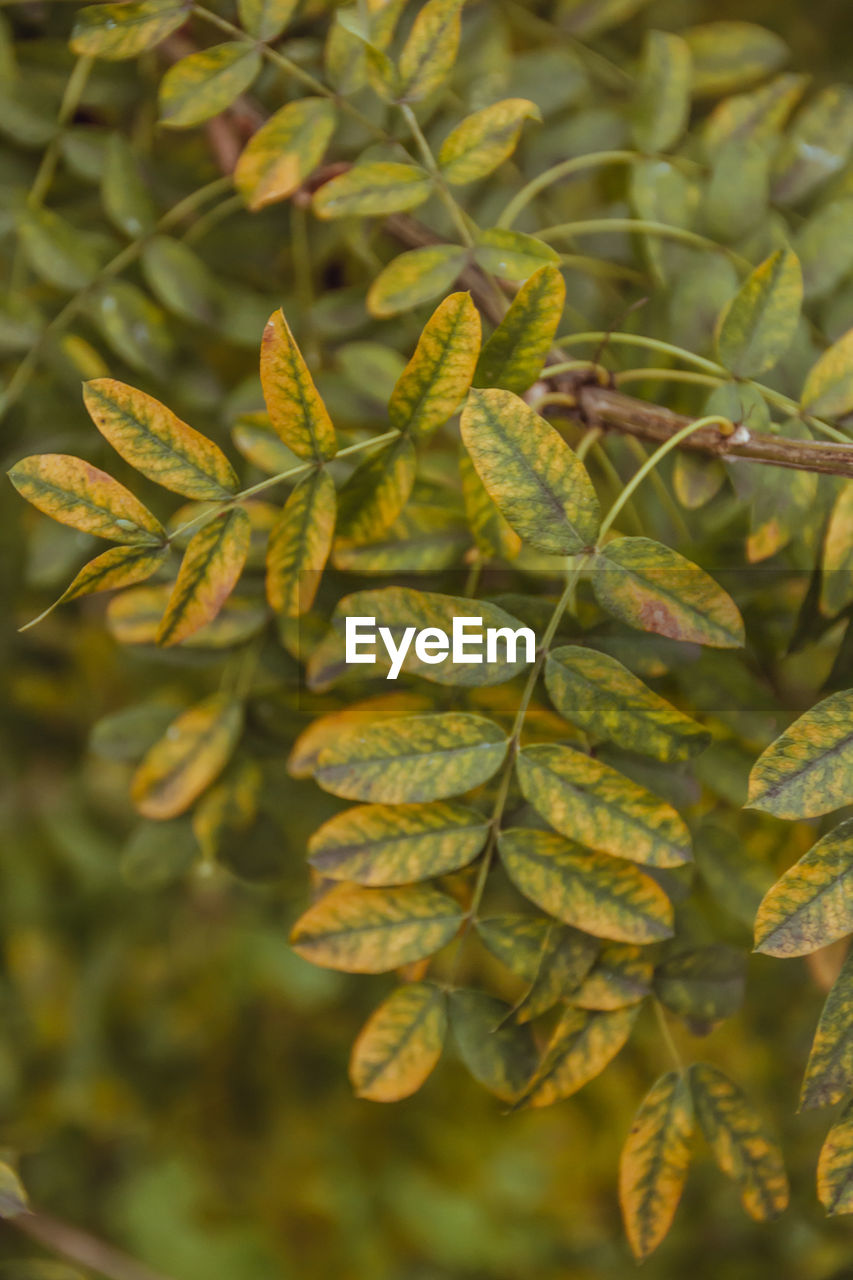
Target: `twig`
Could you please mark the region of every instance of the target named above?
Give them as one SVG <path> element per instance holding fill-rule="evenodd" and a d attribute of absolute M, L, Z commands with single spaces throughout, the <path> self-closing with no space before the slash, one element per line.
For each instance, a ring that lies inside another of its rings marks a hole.
<path fill-rule="evenodd" d="M 155 1271 L 79 1228 L 40 1212 L 34 1213 L 27 1212 L 6 1220 L 13 1226 L 54 1253 L 89 1269 L 110 1280 L 170 1280 L 164 1274 Z"/>

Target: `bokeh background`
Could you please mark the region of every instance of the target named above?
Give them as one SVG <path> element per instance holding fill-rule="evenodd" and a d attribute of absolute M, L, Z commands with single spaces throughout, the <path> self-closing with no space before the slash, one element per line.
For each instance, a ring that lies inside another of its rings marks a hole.
<path fill-rule="evenodd" d="M 308 787 L 290 780 L 280 762 L 273 793 L 281 845 L 280 875 L 264 887 L 199 873 L 147 890 L 128 883 L 120 855 L 133 821 L 125 795 L 130 766 L 88 745 L 92 725 L 148 688 L 167 701 L 188 679 L 184 669 L 119 648 L 104 631 L 100 605 L 78 609 L 22 636 L 15 631 L 69 575 L 84 548 L 76 536 L 27 511 L 9 486 L 0 497 L 0 1145 L 13 1152 L 34 1204 L 113 1242 L 177 1280 L 587 1280 L 617 1280 L 634 1268 L 621 1232 L 616 1195 L 617 1156 L 635 1106 L 665 1062 L 651 1020 L 615 1065 L 577 1097 L 546 1111 L 508 1115 L 448 1056 L 418 1096 L 390 1108 L 354 1099 L 345 1074 L 350 1043 L 392 979 L 352 979 L 313 968 L 289 952 L 286 931 L 307 898 L 304 840 L 322 814 Z M 752 957 L 745 1010 L 695 1049 L 726 1065 L 778 1124 L 793 1184 L 792 1205 L 780 1222 L 758 1227 L 742 1214 L 735 1191 L 699 1151 L 672 1234 L 643 1272 L 651 1280 L 828 1280 L 853 1275 L 853 1223 L 826 1220 L 814 1194 L 814 1170 L 826 1117 L 795 1114 L 799 1080 L 822 997 L 804 965 Z M 207 248 L 241 263 L 234 289 L 243 309 L 228 331 L 192 337 L 193 353 L 206 340 L 205 358 L 179 359 L 173 393 L 214 436 L 221 382 L 238 390 L 252 368 L 260 325 L 271 308 L 297 291 L 289 252 L 267 247 L 283 227 L 280 210 L 213 230 Z M 763 23 L 788 39 L 795 67 L 824 82 L 853 70 L 849 0 L 663 0 L 654 7 L 654 24 L 664 27 L 731 16 Z M 0 451 L 5 466 L 25 452 L 90 443 L 79 402 L 82 352 L 57 353 L 48 385 L 37 379 L 1 429 Z M 74 5 L 29 2 L 3 9 L 36 84 L 61 85 L 71 63 L 65 44 Z M 4 213 L 38 161 L 0 107 L 0 258 L 5 276 L 11 251 Z M 106 68 L 79 124 L 123 112 L 146 68 Z M 35 1276 L 21 1261 L 39 1253 L 10 1225 L 0 1228 L 0 1278 Z M 208 177 L 190 139 L 172 141 L 167 178 Z M 265 728 L 276 725 L 289 713 L 272 703 Z M 738 942 L 748 940 L 747 926 L 732 924 Z M 617 40 L 632 44 L 630 23 Z"/>

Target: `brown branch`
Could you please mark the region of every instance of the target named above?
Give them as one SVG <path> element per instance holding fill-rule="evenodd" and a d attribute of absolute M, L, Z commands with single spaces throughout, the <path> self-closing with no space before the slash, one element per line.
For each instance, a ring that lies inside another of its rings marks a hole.
<path fill-rule="evenodd" d="M 110 1280 L 169 1280 L 163 1274 L 155 1271 L 84 1231 L 46 1214 L 26 1212 L 9 1219 L 8 1223 L 51 1251 Z"/>
<path fill-rule="evenodd" d="M 743 459 L 756 463 L 825 474 L 853 477 L 853 444 L 804 441 L 752 432 L 745 426 L 727 438 L 714 428 L 701 429 L 681 442 L 678 448 L 728 460 Z M 583 375 L 564 374 L 553 376 L 554 386 L 576 401 L 576 408 L 554 404 L 548 406 L 551 412 L 571 415 L 586 424 L 651 442 L 662 443 L 693 420 L 661 406 L 637 399 L 612 388 L 583 380 Z M 398 241 L 411 249 L 443 242 L 431 230 L 410 216 L 400 214 L 387 217 L 384 228 Z M 500 320 L 494 298 L 482 273 L 475 266 L 467 266 L 458 281 L 470 291 L 480 310 L 495 324 Z M 549 355 L 541 378 L 548 381 L 547 365 L 565 361 L 565 354 L 555 349 Z"/>

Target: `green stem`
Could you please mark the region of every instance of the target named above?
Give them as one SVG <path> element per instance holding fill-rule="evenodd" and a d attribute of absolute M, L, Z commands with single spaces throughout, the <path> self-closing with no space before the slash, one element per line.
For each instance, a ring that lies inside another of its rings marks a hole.
<path fill-rule="evenodd" d="M 412 107 L 408 104 L 401 104 L 401 111 L 406 121 L 424 164 L 435 182 L 437 191 L 449 214 L 464 245 L 471 249 L 475 243 L 464 214 L 446 184 L 427 140 L 420 127 Z"/>
<path fill-rule="evenodd" d="M 652 380 L 659 380 L 694 384 L 715 387 L 725 384 L 727 380 L 721 376 L 690 370 L 679 370 L 660 368 L 644 367 L 614 373 L 614 382 L 619 386 L 633 382 Z"/>
<path fill-rule="evenodd" d="M 645 478 L 650 474 L 663 458 L 689 436 L 700 429 L 711 426 L 726 428 L 729 435 L 734 428 L 730 420 L 720 415 L 711 415 L 694 420 L 687 424 L 662 444 L 650 455 L 634 475 L 617 498 L 604 518 L 599 531 L 598 546 L 609 530 L 622 509 Z"/>
<path fill-rule="evenodd" d="M 721 365 L 695 354 L 688 350 L 662 340 L 643 335 L 614 331 L 588 331 L 557 338 L 556 344 L 560 347 L 582 344 L 606 344 L 610 343 L 634 345 L 684 360 L 707 372 L 726 379 L 730 376 Z M 561 372 L 564 367 L 559 364 L 548 366 L 547 371 L 548 376 Z"/>
<path fill-rule="evenodd" d="M 650 479 L 662 504 L 668 512 L 671 521 L 674 527 L 685 542 L 689 543 L 691 539 L 691 534 L 681 511 L 657 469 L 651 473 Z M 628 436 L 626 440 L 626 445 L 641 464 L 646 460 L 646 454 L 643 445 L 635 438 Z"/>
<path fill-rule="evenodd" d="M 570 158 L 556 164 L 545 170 L 529 181 L 512 197 L 498 217 L 495 225 L 500 228 L 510 228 L 520 214 L 542 190 L 565 178 L 582 171 L 610 165 L 635 163 L 645 158 L 639 152 L 626 150 L 604 150 Z"/>
<path fill-rule="evenodd" d="M 743 270 L 750 271 L 751 264 L 732 249 L 690 230 L 654 220 L 627 218 L 607 218 L 582 220 L 560 224 L 540 230 L 536 234 L 543 240 L 609 232 L 641 233 L 679 241 L 694 247 L 724 253 Z"/>

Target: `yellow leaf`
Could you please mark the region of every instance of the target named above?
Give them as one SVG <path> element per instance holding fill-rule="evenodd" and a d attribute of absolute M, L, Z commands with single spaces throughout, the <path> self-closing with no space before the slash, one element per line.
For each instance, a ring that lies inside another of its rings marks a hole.
<path fill-rule="evenodd" d="M 809 414 L 822 417 L 841 417 L 853 410 L 853 329 L 850 329 L 822 354 L 807 375 L 801 398 L 804 409 Z"/>
<path fill-rule="evenodd" d="M 459 456 L 459 467 L 463 498 L 467 520 L 479 551 L 484 558 L 513 560 L 521 550 L 521 538 L 507 522 L 484 486 L 467 452 L 463 450 Z"/>
<path fill-rule="evenodd" d="M 461 11 L 464 0 L 427 0 L 418 13 L 399 59 L 399 100 L 409 102 L 416 101 L 435 91 L 448 76 L 455 62 L 461 33 Z"/>
<path fill-rule="evenodd" d="M 158 820 L 170 819 L 184 813 L 205 789 L 216 779 L 230 758 L 242 731 L 243 712 L 241 703 L 217 694 L 206 699 L 179 715 L 164 735 L 147 753 L 134 775 L 131 792 L 135 808 L 145 817 Z"/>
<path fill-rule="evenodd" d="M 336 493 L 334 483 L 326 472 L 319 470 L 303 480 L 291 493 L 270 535 L 266 563 L 266 594 L 272 610 L 286 617 L 297 617 L 311 608 L 331 546 L 336 516 Z"/>
<path fill-rule="evenodd" d="M 360 163 L 321 186 L 314 195 L 312 204 L 316 216 L 325 220 L 354 216 L 380 215 L 412 209 L 423 203 L 432 193 L 434 184 L 431 175 L 419 166 L 408 163 L 378 161 Z"/>
<path fill-rule="evenodd" d="M 561 318 L 565 300 L 565 282 L 557 265 L 546 264 L 533 273 L 519 289 L 506 315 L 483 347 L 474 378 L 475 386 L 501 388 L 521 394 L 531 386 L 541 372 Z"/>
<path fill-rule="evenodd" d="M 442 990 L 432 984 L 412 983 L 398 988 L 379 1006 L 362 1029 L 353 1047 L 349 1069 L 350 1079 L 357 1096 L 380 1102 L 393 1102 L 409 1096 L 418 1090 L 435 1067 L 441 1055 L 447 1030 L 446 998 Z"/>
<path fill-rule="evenodd" d="M 234 175 L 235 186 L 250 210 L 255 211 L 285 199 L 300 187 L 319 164 L 334 132 L 336 121 L 335 107 L 325 98 L 304 98 L 287 104 L 272 115 L 250 140 L 240 155 Z"/>
<path fill-rule="evenodd" d="M 297 7 L 299 0 L 238 0 L 238 11 L 241 23 L 246 32 L 260 41 L 271 42 L 277 39 L 285 29 Z"/>
<path fill-rule="evenodd" d="M 360 544 L 372 542 L 398 517 L 408 499 L 415 481 L 417 466 L 417 458 L 414 446 L 406 435 L 385 445 L 358 466 L 341 491 L 338 527 L 338 544 Z"/>
<path fill-rule="evenodd" d="M 357 728 L 376 721 L 421 714 L 431 709 L 430 698 L 411 692 L 396 692 L 356 702 L 339 710 L 330 712 L 318 718 L 302 732 L 295 742 L 288 760 L 288 772 L 295 778 L 312 777 L 322 748 L 334 743 L 347 728 Z"/>
<path fill-rule="evenodd" d="M 468 251 L 454 244 L 440 244 L 412 250 L 398 256 L 381 271 L 369 289 L 367 297 L 368 310 L 373 317 L 383 318 L 411 309 L 436 297 L 452 285 L 463 270 L 468 260 Z"/>
<path fill-rule="evenodd" d="M 776 69 L 788 59 L 789 51 L 783 39 L 775 33 L 753 23 L 741 21 L 714 21 L 688 28 L 684 33 L 692 58 L 692 87 L 694 94 L 714 96 L 729 92 L 763 78 Z"/>
<path fill-rule="evenodd" d="M 237 478 L 228 460 L 214 443 L 185 423 L 152 396 L 112 379 L 102 378 L 85 383 L 83 401 L 96 427 L 123 458 L 141 474 L 170 490 L 191 498 L 229 499 L 238 488 Z"/>
<path fill-rule="evenodd" d="M 817 1175 L 817 1187 L 820 1200 L 829 1215 L 853 1213 L 853 1104 L 848 1103 L 828 1134 L 820 1153 Z"/>
<path fill-rule="evenodd" d="M 218 516 L 194 535 L 187 548 L 171 595 L 157 633 L 156 641 L 159 645 L 170 646 L 179 643 L 216 617 L 241 575 L 249 550 L 251 524 L 248 515 L 241 507 Z"/>
<path fill-rule="evenodd" d="M 140 0 L 140 2 L 99 4 L 81 9 L 77 15 L 70 42 L 73 53 L 111 60 L 130 59 L 153 47 L 186 22 L 189 15 L 189 5 L 171 0 Z"/>
<path fill-rule="evenodd" d="M 60 597 L 37 617 L 18 630 L 24 631 L 38 623 L 60 605 L 80 597 L 141 582 L 153 575 L 164 563 L 170 554 L 168 546 L 150 548 L 145 546 L 119 546 L 107 550 L 83 567 Z"/>
<path fill-rule="evenodd" d="M 154 645 L 162 618 L 172 593 L 170 585 L 133 587 L 121 592 L 111 600 L 107 608 L 107 623 L 110 633 L 117 642 L 126 645 Z M 268 620 L 268 610 L 262 601 L 231 597 L 223 606 L 216 618 L 183 640 L 184 647 L 196 649 L 219 649 L 242 643 L 262 630 Z"/>
<path fill-rule="evenodd" d="M 24 458 L 9 470 L 9 477 L 19 493 L 36 508 L 59 522 L 90 534 L 127 545 L 148 546 L 162 542 L 165 532 L 159 522 L 133 494 L 107 473 L 74 456 L 58 454 L 43 454 Z"/>
<path fill-rule="evenodd" d="M 853 820 L 840 825 L 823 837 L 770 888 L 760 904 L 755 922 L 755 946 L 758 951 L 777 956 L 792 956 L 809 954 L 853 932 Z"/>
<path fill-rule="evenodd" d="M 518 1102 L 519 1106 L 543 1107 L 570 1096 L 599 1074 L 621 1050 L 627 1041 L 637 1017 L 639 1005 L 608 1012 L 587 1012 L 570 1008 L 563 1013 L 549 1041 L 535 1075 Z"/>
<path fill-rule="evenodd" d="M 215 859 L 219 853 L 224 837 L 235 834 L 242 835 L 250 826 L 256 816 L 263 780 L 261 769 L 253 759 L 232 763 L 217 783 L 206 791 L 192 814 L 192 830 L 202 852 L 207 859 Z"/>
<path fill-rule="evenodd" d="M 831 512 L 823 546 L 820 609 L 826 616 L 833 617 L 853 602 L 853 483 L 847 480 L 836 499 Z"/>
<path fill-rule="evenodd" d="M 681 136 L 689 118 L 691 79 L 691 55 L 689 46 L 680 36 L 666 32 L 651 30 L 646 34 L 638 79 L 632 126 L 636 145 L 645 152 L 660 152 L 670 149 Z"/>
<path fill-rule="evenodd" d="M 417 439 L 422 439 L 452 416 L 469 388 L 479 353 L 481 330 L 479 314 L 468 293 L 459 292 L 451 295 L 440 304 L 423 329 L 413 356 L 395 384 L 388 407 L 391 424 Z"/>
<path fill-rule="evenodd" d="M 779 249 L 752 271 L 721 316 L 717 336 L 717 349 L 720 360 L 731 373 L 740 378 L 756 377 L 774 366 L 790 346 L 794 338 L 799 320 L 803 294 L 802 272 L 798 258 L 790 249 Z"/>
<path fill-rule="evenodd" d="M 365 973 L 385 972 L 428 956 L 443 948 L 455 935 L 463 918 L 462 911 L 454 899 L 428 886 L 374 889 L 342 884 L 336 886 L 305 912 L 295 924 L 289 941 L 298 954 L 315 964 L 348 972 Z"/>
<path fill-rule="evenodd" d="M 801 716 L 759 757 L 751 772 L 747 805 L 789 820 L 819 816 L 853 802 L 853 690 L 843 690 L 822 700 Z"/>
<path fill-rule="evenodd" d="M 260 71 L 262 64 L 260 51 L 244 41 L 231 41 L 203 49 L 179 60 L 167 70 L 160 84 L 159 97 L 160 118 L 163 124 L 175 128 L 193 127 L 226 110 L 252 83 Z"/>
<path fill-rule="evenodd" d="M 332 458 L 337 449 L 334 427 L 282 312 L 276 310 L 268 321 L 263 334 L 261 353 L 261 379 L 265 401 L 272 426 L 284 443 L 300 458 L 320 460 Z"/>
<path fill-rule="evenodd" d="M 671 1071 L 659 1079 L 641 1103 L 621 1153 L 619 1171 L 619 1198 L 628 1239 L 636 1260 L 641 1261 L 656 1249 L 668 1232 L 681 1196 L 688 1168 L 690 1152 L 689 1144 L 693 1128 L 693 1107 L 689 1089 L 683 1076 Z"/>
<path fill-rule="evenodd" d="M 524 119 L 542 120 L 541 113 L 534 102 L 523 98 L 511 98 L 499 101 L 468 116 L 445 138 L 438 155 L 438 162 L 445 180 L 453 184 L 463 184 L 478 180 L 492 172 L 510 156 L 515 149 Z"/>
<path fill-rule="evenodd" d="M 849 954 L 827 997 L 814 1038 L 803 1081 L 800 1102 L 801 1110 L 835 1105 L 853 1090 L 853 957 Z"/>

